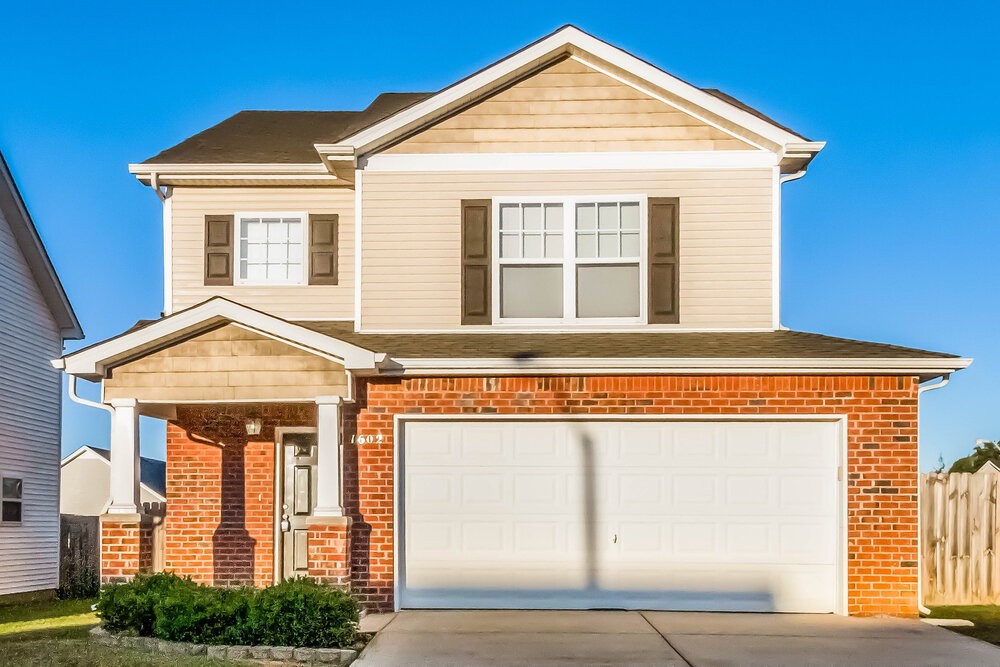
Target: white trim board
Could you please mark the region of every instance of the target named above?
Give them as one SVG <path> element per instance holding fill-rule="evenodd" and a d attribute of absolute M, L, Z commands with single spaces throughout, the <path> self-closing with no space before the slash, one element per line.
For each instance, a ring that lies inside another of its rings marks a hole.
<path fill-rule="evenodd" d="M 281 341 L 296 344 L 303 349 L 327 355 L 343 363 L 347 370 L 373 370 L 384 360 L 384 356 L 304 327 L 247 307 L 220 297 L 215 297 L 205 302 L 135 330 L 52 361 L 54 367 L 62 369 L 71 374 L 96 381 L 103 378 L 107 370 L 127 360 L 153 351 L 227 323 L 239 324 Z"/>
<path fill-rule="evenodd" d="M 748 150 L 721 150 L 717 151 L 672 151 L 600 152 L 504 153 L 376 154 L 358 161 L 365 171 L 386 173 L 419 171 L 424 172 L 464 172 L 471 171 L 494 172 L 641 170 L 696 169 L 753 169 L 776 168 L 780 159 L 772 152 Z"/>
<path fill-rule="evenodd" d="M 662 374 L 791 374 L 825 375 L 862 374 L 915 374 L 934 376 L 953 372 L 967 367 L 973 360 L 960 358 L 893 358 L 889 359 L 829 358 L 631 358 L 541 358 L 520 360 L 507 358 L 417 358 L 393 357 L 397 367 L 381 369 L 383 375 L 439 375 L 448 376 L 489 374 L 512 375 L 537 373 L 556 374 L 592 374 L 597 375 L 651 373 Z"/>

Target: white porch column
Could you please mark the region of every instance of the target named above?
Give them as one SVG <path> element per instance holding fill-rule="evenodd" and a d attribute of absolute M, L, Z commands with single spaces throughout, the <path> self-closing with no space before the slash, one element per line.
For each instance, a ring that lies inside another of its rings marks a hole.
<path fill-rule="evenodd" d="M 315 398 L 318 408 L 317 431 L 317 502 L 313 515 L 317 517 L 344 517 L 341 491 L 342 487 L 341 442 L 341 407 L 343 400 L 341 396 L 325 396 Z"/>
<path fill-rule="evenodd" d="M 111 503 L 107 510 L 107 514 L 138 514 L 140 506 L 140 467 L 138 402 L 134 399 L 112 399 L 111 404 L 113 410 L 111 428 L 111 466 L 110 487 Z"/>

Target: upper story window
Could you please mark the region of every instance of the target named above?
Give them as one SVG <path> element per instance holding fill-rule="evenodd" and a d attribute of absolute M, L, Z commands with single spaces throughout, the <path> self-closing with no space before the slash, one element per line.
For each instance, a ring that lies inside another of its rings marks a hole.
<path fill-rule="evenodd" d="M 304 280 L 304 243 L 305 215 L 300 213 L 242 213 L 237 215 L 238 237 L 236 263 L 236 283 L 241 284 L 302 284 Z"/>
<path fill-rule="evenodd" d="M 537 320 L 575 322 L 641 322 L 644 316 L 645 292 L 645 198 L 640 196 L 603 196 L 599 197 L 507 198 L 494 200 L 494 254 L 496 265 L 494 284 L 494 321 L 529 323 Z"/>
<path fill-rule="evenodd" d="M 338 285 L 339 213 L 275 212 L 269 211 L 205 215 L 204 284 L 210 286 L 248 285 L 253 286 L 308 285 Z"/>
<path fill-rule="evenodd" d="M 22 520 L 22 506 L 23 482 L 21 478 L 3 477 L 0 480 L 0 523 L 20 523 Z"/>

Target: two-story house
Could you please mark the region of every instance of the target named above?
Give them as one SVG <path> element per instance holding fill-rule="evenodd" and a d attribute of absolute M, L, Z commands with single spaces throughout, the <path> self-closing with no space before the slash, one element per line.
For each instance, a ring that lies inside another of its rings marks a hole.
<path fill-rule="evenodd" d="M 298 574 L 346 584 L 372 609 L 474 607 L 759 610 L 915 615 L 918 606 L 917 431 L 920 386 L 970 363 L 952 355 L 786 330 L 780 323 L 781 184 L 799 178 L 822 147 L 718 90 L 700 89 L 570 25 L 435 93 L 386 93 L 361 112 L 242 112 L 130 169 L 163 200 L 164 316 L 57 361 L 73 377 L 103 383 L 103 401 L 112 408 L 112 503 L 104 520 L 104 578 L 126 577 L 148 564 L 143 516 L 138 513 L 138 414 L 168 419 L 166 567 L 205 582 L 266 584 Z"/>

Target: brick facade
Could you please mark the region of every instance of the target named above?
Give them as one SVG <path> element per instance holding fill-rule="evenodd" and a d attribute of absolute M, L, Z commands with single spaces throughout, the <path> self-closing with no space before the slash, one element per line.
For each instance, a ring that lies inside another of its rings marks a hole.
<path fill-rule="evenodd" d="M 885 614 L 911 616 L 917 613 L 917 377 L 907 376 L 630 376 L 622 377 L 580 377 L 378 378 L 357 381 L 355 406 L 345 406 L 344 463 L 344 508 L 353 521 L 349 536 L 341 525 L 310 526 L 310 573 L 338 584 L 349 576 L 352 588 L 369 609 L 392 610 L 394 581 L 394 422 L 396 414 L 595 414 L 669 415 L 674 414 L 835 414 L 847 416 L 848 612 L 857 615 Z M 250 441 L 241 434 L 248 408 L 207 406 L 179 409 L 177 420 L 168 426 L 168 509 L 166 532 L 166 567 L 205 582 L 269 584 L 273 570 L 274 426 L 315 425 L 314 406 L 271 406 L 255 412 L 264 419 L 264 433 Z M 374 436 L 357 445 L 353 436 Z"/>
<path fill-rule="evenodd" d="M 395 414 L 638 414 L 842 414 L 847 416 L 848 588 L 848 613 L 855 615 L 887 614 L 913 617 L 917 612 L 918 552 L 917 482 L 918 478 L 917 407 L 917 378 L 892 376 L 601 376 L 585 377 L 424 378 L 368 381 L 358 392 L 361 408 L 357 416 L 357 435 L 382 436 L 352 449 L 347 462 L 355 467 L 345 486 L 347 507 L 354 518 L 352 560 L 353 588 L 371 608 L 392 609 L 393 583 L 393 419 Z"/>
<path fill-rule="evenodd" d="M 152 522 L 149 518 L 138 515 L 103 515 L 100 522 L 101 583 L 115 583 L 130 580 L 135 573 L 149 571 L 152 566 Z"/>
<path fill-rule="evenodd" d="M 168 507 L 165 522 L 165 568 L 205 583 L 220 585 L 242 584 L 269 585 L 274 579 L 274 543 L 275 427 L 315 426 L 316 406 L 305 404 L 288 405 L 179 407 L 176 420 L 170 421 L 167 428 L 167 487 Z M 261 417 L 264 427 L 260 435 L 249 437 L 245 434 L 245 421 L 250 416 Z"/>
<path fill-rule="evenodd" d="M 308 544 L 309 576 L 325 583 L 345 587 L 350 585 L 350 565 L 351 539 L 350 520 L 334 523 L 327 522 L 311 524 L 308 528 Z"/>

